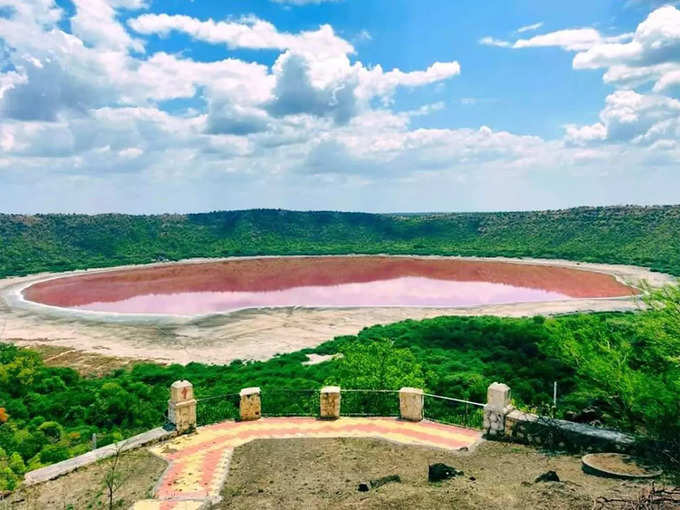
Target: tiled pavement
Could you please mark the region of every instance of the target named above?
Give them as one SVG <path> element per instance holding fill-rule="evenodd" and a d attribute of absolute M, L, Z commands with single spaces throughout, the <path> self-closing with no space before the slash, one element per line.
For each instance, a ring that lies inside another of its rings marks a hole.
<path fill-rule="evenodd" d="M 256 439 L 293 438 L 344 438 L 349 437 L 378 438 L 405 444 L 447 449 L 457 449 L 468 446 L 480 439 L 479 431 L 425 421 L 415 423 L 389 418 L 343 418 L 333 421 L 324 421 L 311 418 L 267 418 L 249 422 L 225 422 L 200 428 L 195 434 L 182 436 L 150 448 L 151 452 L 168 461 L 170 465 L 156 486 L 153 500 L 140 501 L 133 505 L 133 510 L 197 510 L 208 506 L 209 502 L 218 500 L 221 489 L 228 472 L 230 459 L 234 448 Z"/>

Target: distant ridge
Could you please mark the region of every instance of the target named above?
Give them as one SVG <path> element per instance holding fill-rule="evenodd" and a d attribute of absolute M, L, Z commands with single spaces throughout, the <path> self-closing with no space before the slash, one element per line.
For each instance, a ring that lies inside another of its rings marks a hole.
<path fill-rule="evenodd" d="M 540 211 L 449 213 L 399 213 L 379 214 L 352 212 L 312 211 L 308 212 L 271 209 L 260 209 L 187 214 L 143 215 L 103 214 L 93 216 L 76 214 L 0 215 L 0 277 L 47 271 L 59 271 L 201 257 L 267 255 L 373 253 L 560 258 L 593 262 L 634 264 L 680 275 L 680 205 L 654 206 L 579 207 L 571 209 Z"/>

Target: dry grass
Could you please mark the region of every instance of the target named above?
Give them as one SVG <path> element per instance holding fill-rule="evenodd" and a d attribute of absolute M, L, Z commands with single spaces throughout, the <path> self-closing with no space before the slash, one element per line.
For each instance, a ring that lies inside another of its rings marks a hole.
<path fill-rule="evenodd" d="M 108 459 L 59 478 L 32 487 L 20 489 L 0 503 L 0 510 L 83 510 L 107 508 L 105 478 L 112 460 Z M 152 489 L 166 467 L 165 462 L 144 450 L 137 450 L 121 455 L 119 469 L 124 481 L 115 495 L 115 509 L 128 509 L 135 501 L 150 497 Z"/>
<path fill-rule="evenodd" d="M 591 510 L 598 497 L 605 496 L 613 498 L 635 497 L 652 482 L 637 482 L 595 477 L 583 473 L 579 456 L 548 456 L 532 448 L 504 443 L 486 442 L 470 453 L 456 453 L 416 447 L 408 447 L 377 440 L 343 439 L 301 440 L 266 440 L 249 443 L 235 451 L 230 472 L 223 492 L 224 500 L 220 509 L 243 508 L 273 509 L 286 508 L 324 508 L 343 509 L 366 508 L 414 509 L 453 508 L 460 510 L 483 508 L 493 510 L 534 509 L 557 510 Z M 428 464 L 442 462 L 463 471 L 464 475 L 445 482 L 433 484 L 427 481 Z M 359 483 L 393 474 L 400 475 L 401 483 L 390 483 L 368 492 L 358 492 Z M 557 471 L 561 482 L 534 483 L 535 477 L 549 470 Z"/>

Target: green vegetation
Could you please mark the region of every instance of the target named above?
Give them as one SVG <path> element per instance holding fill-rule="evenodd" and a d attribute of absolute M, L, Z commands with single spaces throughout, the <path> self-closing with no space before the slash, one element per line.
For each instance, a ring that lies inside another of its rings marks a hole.
<path fill-rule="evenodd" d="M 345 388 L 397 389 L 405 385 L 423 386 L 431 393 L 483 402 L 488 383 L 501 380 L 511 386 L 516 405 L 528 409 L 546 409 L 551 405 L 553 381 L 557 381 L 560 392 L 557 414 L 575 416 L 587 408 L 605 425 L 648 434 L 660 439 L 680 436 L 680 378 L 679 341 L 680 290 L 670 288 L 654 294 L 650 299 L 651 311 L 635 314 L 579 314 L 554 318 L 510 319 L 491 317 L 448 317 L 368 327 L 357 336 L 341 336 L 314 349 L 278 356 L 266 362 L 234 362 L 227 366 L 208 366 L 194 363 L 184 366 L 139 365 L 99 378 L 84 378 L 71 369 L 46 367 L 35 352 L 0 343 L 0 408 L 0 484 L 0 490 L 13 487 L 26 469 L 33 469 L 89 450 L 92 433 L 97 433 L 99 445 L 163 424 L 169 385 L 178 378 L 193 381 L 198 398 L 237 393 L 243 386 L 262 386 L 264 414 L 305 412 L 315 392 L 295 394 L 293 390 L 317 389 L 324 384 L 338 384 Z M 199 409 L 211 409 L 213 420 L 234 416 L 236 398 L 226 398 L 199 403 Z M 342 359 L 309 366 L 301 364 L 311 352 L 322 354 L 344 353 Z"/>
<path fill-rule="evenodd" d="M 591 262 L 623 263 L 647 266 L 680 276 L 680 206 L 648 207 L 626 206 L 535 212 L 387 215 L 329 212 L 297 212 L 278 210 L 260 210 L 217 212 L 202 214 L 150 216 L 106 215 L 89 216 L 81 215 L 0 215 L 0 276 L 28 274 L 43 271 L 58 271 L 200 257 L 216 257 L 254 255 L 375 253 L 460 255 L 561 258 Z"/>

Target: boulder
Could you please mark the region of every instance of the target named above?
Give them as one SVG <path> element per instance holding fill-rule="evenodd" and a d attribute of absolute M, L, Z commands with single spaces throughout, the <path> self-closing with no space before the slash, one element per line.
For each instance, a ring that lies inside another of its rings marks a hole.
<path fill-rule="evenodd" d="M 430 465 L 428 471 L 428 482 L 436 482 L 449 479 L 464 474 L 462 471 L 457 471 L 455 468 L 442 463 L 435 463 L 437 464 Z"/>
<path fill-rule="evenodd" d="M 559 477 L 555 471 L 550 470 L 540 475 L 535 479 L 535 483 L 546 482 L 558 482 L 560 481 Z"/>

